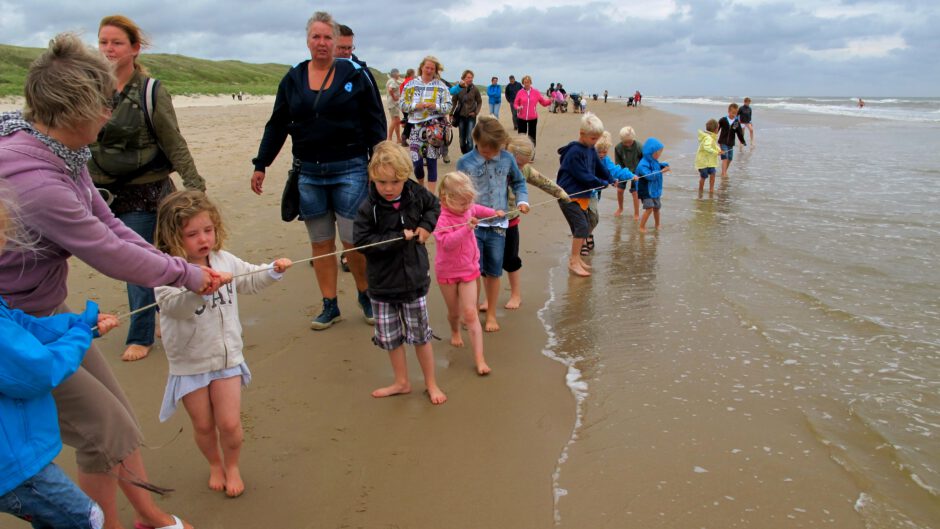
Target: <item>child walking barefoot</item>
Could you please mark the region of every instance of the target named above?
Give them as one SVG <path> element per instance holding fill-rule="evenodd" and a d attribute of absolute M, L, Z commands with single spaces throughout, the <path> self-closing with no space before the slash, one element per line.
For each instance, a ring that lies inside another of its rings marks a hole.
<path fill-rule="evenodd" d="M 181 399 L 193 425 L 195 442 L 208 461 L 210 469 L 209 488 L 236 498 L 244 492 L 245 486 L 239 470 L 239 459 L 243 438 L 241 419 L 241 386 L 250 383 L 251 376 L 242 353 L 242 329 L 238 317 L 238 292 L 253 294 L 277 280 L 292 263 L 289 259 L 282 258 L 267 266 L 249 264 L 222 249 L 226 234 L 218 209 L 200 191 L 180 191 L 167 196 L 158 208 L 156 246 L 168 254 L 184 257 L 191 263 L 212 268 L 220 273 L 225 285 L 212 295 L 203 296 L 177 287 L 158 287 L 155 291 L 160 310 L 162 338 L 169 362 L 169 375 L 159 419 L 164 422 L 174 413 Z"/>
<path fill-rule="evenodd" d="M 464 346 L 460 329 L 461 320 L 467 327 L 478 375 L 487 375 L 491 370 L 484 358 L 482 338 L 482 329 L 477 312 L 476 302 L 478 298 L 477 279 L 480 275 L 478 246 L 474 231 L 479 219 L 506 216 L 504 211 L 496 210 L 474 203 L 476 191 L 469 177 L 462 172 L 453 172 L 445 175 L 439 184 L 441 212 L 434 234 L 437 244 L 435 259 L 435 274 L 448 310 L 448 320 L 451 330 L 451 344 L 456 347 Z"/>
<path fill-rule="evenodd" d="M 519 234 L 520 214 L 516 209 L 515 195 L 509 187 L 509 207 L 507 216 L 510 220 L 506 235 L 506 242 L 503 263 L 503 270 L 507 272 L 511 292 L 510 297 L 505 305 L 505 309 L 516 309 L 520 307 L 522 302 L 521 293 L 521 271 L 522 263 L 519 253 L 520 238 Z M 570 198 L 564 190 L 549 179 L 538 172 L 530 163 L 534 154 L 534 145 L 528 136 L 518 135 L 511 139 L 507 149 L 514 157 L 527 183 L 533 185 L 563 202 L 570 202 Z"/>
<path fill-rule="evenodd" d="M 374 245 L 360 250 L 365 256 L 369 287 L 368 291 L 376 321 L 373 343 L 388 352 L 395 378 L 393 384 L 374 390 L 372 396 L 378 398 L 411 392 L 405 355 L 405 343 L 414 345 L 431 404 L 443 404 L 447 398 L 436 382 L 426 297 L 430 285 L 428 253 L 424 243 L 435 229 L 440 210 L 437 197 L 409 177 L 413 170 L 410 154 L 404 148 L 390 141 L 383 141 L 376 146 L 368 168 L 370 179 L 369 194 L 360 207 L 354 226 L 354 242 L 357 247 Z"/>
<path fill-rule="evenodd" d="M 643 157 L 636 169 L 636 174 L 638 193 L 644 209 L 639 228 L 640 233 L 646 233 L 646 224 L 651 214 L 653 215 L 656 229 L 660 229 L 660 218 L 661 200 L 663 188 L 663 175 L 670 171 L 669 163 L 658 161 L 665 147 L 658 139 L 651 137 L 644 143 L 643 152 Z"/>

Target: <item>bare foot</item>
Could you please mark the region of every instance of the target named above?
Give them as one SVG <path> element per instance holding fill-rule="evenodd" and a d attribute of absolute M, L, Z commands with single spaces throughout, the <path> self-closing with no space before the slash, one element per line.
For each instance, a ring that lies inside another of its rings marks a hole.
<path fill-rule="evenodd" d="M 590 270 L 592 269 L 592 265 L 589 264 L 582 259 L 580 261 L 580 266 L 586 270 Z"/>
<path fill-rule="evenodd" d="M 647 230 L 644 226 L 640 226 L 639 228 L 639 232 L 642 233 L 646 233 L 647 231 Z"/>
<path fill-rule="evenodd" d="M 581 267 L 579 263 L 569 265 L 569 270 L 576 275 L 582 277 L 587 277 L 591 275 L 591 272 L 588 271 Z"/>
<path fill-rule="evenodd" d="M 429 387 L 426 391 L 432 404 L 437 405 L 442 404 L 446 402 L 447 398 L 446 394 L 437 386 L 432 386 L 434 387 Z"/>
<path fill-rule="evenodd" d="M 487 302 L 483 302 L 478 305 L 478 310 L 481 312 L 487 312 L 488 310 L 488 306 Z"/>
<path fill-rule="evenodd" d="M 396 383 L 389 386 L 376 389 L 372 392 L 372 396 L 376 398 L 381 398 L 401 394 L 406 394 L 411 392 L 411 388 L 409 383 L 400 384 Z"/>
<path fill-rule="evenodd" d="M 617 209 L 614 214 L 615 217 L 619 217 L 622 215 L 623 211 L 623 209 Z"/>
<path fill-rule="evenodd" d="M 151 346 L 135 344 L 128 345 L 121 357 L 121 359 L 128 362 L 140 360 L 148 356 Z"/>
<path fill-rule="evenodd" d="M 494 316 L 492 319 L 488 317 L 485 322 L 484 330 L 487 332 L 496 332 L 500 330 L 500 327 Z"/>
<path fill-rule="evenodd" d="M 455 347 L 463 347 L 464 345 L 460 331 L 458 331 L 454 333 L 453 332 L 450 341 L 451 345 Z"/>
<path fill-rule="evenodd" d="M 639 221 L 640 217 L 639 215 L 634 215 L 633 218 L 635 221 Z"/>
<path fill-rule="evenodd" d="M 508 309 L 512 310 L 517 309 L 521 306 L 521 297 L 511 296 L 510 298 L 504 306 L 507 310 Z"/>
<path fill-rule="evenodd" d="M 225 492 L 228 497 L 233 498 L 240 496 L 245 491 L 245 486 L 240 475 L 239 467 L 230 467 L 225 470 L 226 481 L 225 486 Z"/>
<path fill-rule="evenodd" d="M 485 361 L 477 362 L 476 367 L 477 374 L 480 376 L 485 376 L 491 373 L 491 368 L 487 365 Z"/>
<path fill-rule="evenodd" d="M 226 486 L 226 476 L 223 467 L 220 465 L 210 465 L 210 475 L 208 485 L 211 490 L 218 491 L 224 490 Z"/>

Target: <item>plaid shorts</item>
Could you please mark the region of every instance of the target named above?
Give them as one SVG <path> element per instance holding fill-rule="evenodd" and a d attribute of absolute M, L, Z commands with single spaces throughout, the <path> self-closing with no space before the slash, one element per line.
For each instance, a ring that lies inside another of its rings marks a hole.
<path fill-rule="evenodd" d="M 373 343 L 384 350 L 391 351 L 404 344 L 419 345 L 429 343 L 432 337 L 432 331 L 429 324 L 426 296 L 422 296 L 414 301 L 402 303 L 391 303 L 371 300 L 375 321 Z"/>

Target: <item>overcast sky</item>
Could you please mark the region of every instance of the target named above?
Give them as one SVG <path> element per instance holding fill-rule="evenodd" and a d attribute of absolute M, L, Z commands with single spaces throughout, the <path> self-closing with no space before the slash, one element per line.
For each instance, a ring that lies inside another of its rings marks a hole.
<path fill-rule="evenodd" d="M 502 85 L 509 74 L 531 75 L 540 90 L 556 80 L 573 90 L 626 94 L 638 89 L 646 95 L 752 95 L 940 96 L 940 2 L 929 0 L 854 1 L 786 0 L 679 1 L 657 0 L 578 2 L 571 0 L 515 0 L 511 4 L 493 0 L 358 0 L 322 3 L 272 0 L 98 1 L 0 0 L 0 43 L 44 47 L 51 36 L 65 30 L 80 31 L 93 43 L 101 16 L 120 13 L 131 17 L 152 37 L 151 52 L 174 53 L 204 58 L 295 64 L 309 57 L 304 38 L 305 23 L 314 10 L 326 10 L 356 31 L 356 54 L 378 70 L 415 68 L 425 54 L 435 54 L 446 67 L 445 78 L 454 79 L 466 68 L 475 70 L 478 84 L 497 74 Z"/>

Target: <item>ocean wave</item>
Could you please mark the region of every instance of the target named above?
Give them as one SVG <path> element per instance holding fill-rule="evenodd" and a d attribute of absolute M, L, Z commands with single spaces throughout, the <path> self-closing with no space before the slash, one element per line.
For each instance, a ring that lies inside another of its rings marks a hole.
<path fill-rule="evenodd" d="M 940 121 L 940 98 L 874 98 L 865 100 L 865 107 L 861 108 L 857 107 L 858 97 L 796 97 L 776 96 L 756 98 L 752 104 L 755 109 L 769 109 L 793 112 L 868 118 L 898 121 L 935 123 Z M 701 96 L 648 96 L 646 99 L 652 104 L 670 105 L 675 104 L 703 106 L 725 106 L 732 101 L 740 102 L 743 98 L 739 97 Z"/>

